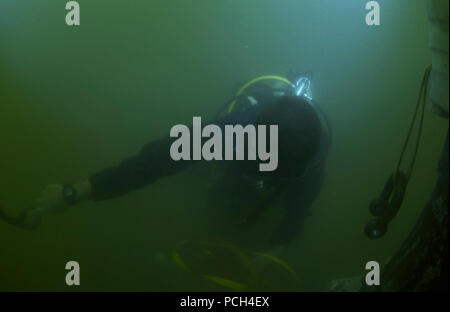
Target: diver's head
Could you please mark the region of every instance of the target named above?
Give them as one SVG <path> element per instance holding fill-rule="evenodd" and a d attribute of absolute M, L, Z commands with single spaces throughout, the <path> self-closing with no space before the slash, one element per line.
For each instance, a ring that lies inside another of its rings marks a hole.
<path fill-rule="evenodd" d="M 276 177 L 285 178 L 293 178 L 298 177 L 304 174 L 310 162 L 316 154 L 319 148 L 321 128 L 321 124 L 318 116 L 315 110 L 303 97 L 291 96 L 284 96 L 264 108 L 258 116 L 258 124 L 265 125 L 278 125 L 278 167 L 273 173 Z"/>

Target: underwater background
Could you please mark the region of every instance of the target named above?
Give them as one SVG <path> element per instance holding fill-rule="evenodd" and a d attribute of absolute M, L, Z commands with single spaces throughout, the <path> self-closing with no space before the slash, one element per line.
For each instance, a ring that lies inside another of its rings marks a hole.
<path fill-rule="evenodd" d="M 81 27 L 65 26 L 65 1 L 0 0 L 0 204 L 14 214 L 38 196 L 46 184 L 81 181 L 98 171 L 136 153 L 148 141 L 166 136 L 173 125 L 190 123 L 193 115 L 211 119 L 223 103 L 232 97 L 238 83 L 266 74 L 285 75 L 289 70 L 314 72 L 313 95 L 330 119 L 333 130 L 333 142 L 326 168 L 325 183 L 299 236 L 281 257 L 296 271 L 301 284 L 293 290 L 323 291 L 331 280 L 365 274 L 365 263 L 374 259 L 383 267 L 409 233 L 432 191 L 437 174 L 436 169 L 449 121 L 427 113 L 416 166 L 403 205 L 384 238 L 376 240 L 367 239 L 362 229 L 370 218 L 368 204 L 380 191 L 386 179 L 395 167 L 414 109 L 422 75 L 431 58 L 428 42 L 428 27 L 425 0 L 381 0 L 381 27 L 370 27 L 365 24 L 365 0 L 238 0 L 154 1 L 81 0 Z M 247 250 L 260 251 L 283 213 L 275 204 L 253 228 L 238 229 L 207 201 L 207 171 L 196 165 L 176 175 L 114 200 L 84 204 L 59 214 L 45 216 L 41 227 L 35 231 L 24 231 L 0 222 L 0 291 L 44 291 L 63 290 L 98 291 L 207 291 L 227 290 L 218 285 L 182 270 L 171 259 L 171 250 L 183 240 L 206 241 L 219 237 Z M 71 260 L 79 261 L 81 269 L 81 285 L 75 288 L 65 285 L 65 263 Z M 273 284 L 274 290 L 292 290 L 281 281 Z M 222 266 L 219 262 L 215 274 L 220 276 Z"/>

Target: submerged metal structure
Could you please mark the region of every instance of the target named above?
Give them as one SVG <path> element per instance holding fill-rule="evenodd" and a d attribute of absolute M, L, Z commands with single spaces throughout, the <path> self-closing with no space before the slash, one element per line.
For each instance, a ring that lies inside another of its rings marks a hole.
<path fill-rule="evenodd" d="M 327 291 L 398 291 L 402 292 L 411 291 L 443 291 L 448 290 L 449 284 L 449 180 L 449 137 L 447 129 L 447 135 L 443 147 L 439 164 L 430 170 L 438 170 L 438 177 L 433 191 L 413 229 L 386 266 L 381 271 L 380 286 L 366 286 L 365 281 L 365 276 L 359 276 L 334 280 L 328 286 Z M 429 46 L 432 56 L 432 64 L 429 76 L 425 101 L 429 111 L 448 120 L 449 101 L 449 0 L 426 0 L 429 24 Z"/>
<path fill-rule="evenodd" d="M 444 145 L 441 158 L 437 168 L 439 174 L 433 192 L 413 229 L 401 246 L 381 273 L 381 285 L 373 287 L 363 286 L 360 291 L 439 291 L 448 290 L 449 276 L 449 242 L 448 238 L 449 222 L 449 211 L 448 207 L 449 191 L 449 156 L 448 133 Z M 427 5 L 430 29 L 429 42 L 432 55 L 432 68 L 428 88 L 428 101 L 430 111 L 448 120 L 449 100 L 449 56 L 448 52 L 449 46 L 449 0 L 427 0 Z"/>

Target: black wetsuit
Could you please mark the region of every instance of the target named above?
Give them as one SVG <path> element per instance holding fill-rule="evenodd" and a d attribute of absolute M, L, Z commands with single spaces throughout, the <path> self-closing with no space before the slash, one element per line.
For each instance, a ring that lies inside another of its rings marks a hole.
<path fill-rule="evenodd" d="M 285 208 L 285 216 L 273 234 L 274 243 L 287 244 L 297 235 L 306 216 L 310 214 L 310 207 L 320 190 L 324 174 L 324 164 L 330 141 L 327 131 L 323 130 L 319 151 L 311 162 L 303 176 L 289 181 L 273 181 L 270 177 L 270 172 L 260 176 L 252 175 L 252 171 L 259 162 L 251 161 L 220 161 L 221 165 L 227 166 L 227 181 L 230 182 L 230 177 L 234 177 L 229 184 L 220 180 L 218 191 L 234 193 L 227 198 L 242 199 L 242 195 L 259 194 L 268 198 L 263 198 L 263 204 L 268 204 L 272 199 L 282 197 Z M 161 178 L 175 174 L 195 162 L 191 161 L 175 161 L 171 159 L 169 151 L 172 143 L 176 138 L 167 137 L 147 143 L 138 154 L 123 161 L 117 166 L 105 169 L 91 176 L 92 194 L 94 200 L 103 200 L 117 197 L 144 186 L 149 185 Z M 260 92 L 255 92 L 250 102 L 248 96 L 242 97 L 238 101 L 249 101 L 248 105 L 244 105 L 245 109 L 239 109 L 213 122 L 222 126 L 227 124 L 234 125 L 239 124 L 243 126 L 256 123 L 256 117 L 264 105 L 268 105 L 278 96 L 276 91 L 266 91 Z"/>

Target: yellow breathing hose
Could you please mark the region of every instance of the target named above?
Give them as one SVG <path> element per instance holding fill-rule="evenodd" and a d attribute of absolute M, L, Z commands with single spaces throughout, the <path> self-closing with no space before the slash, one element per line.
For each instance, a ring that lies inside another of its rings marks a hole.
<path fill-rule="evenodd" d="M 178 244 L 178 246 L 172 250 L 172 259 L 176 265 L 186 271 L 205 278 L 214 283 L 233 290 L 234 291 L 251 291 L 252 284 L 258 281 L 260 272 L 257 269 L 254 262 L 256 257 L 262 258 L 269 263 L 271 263 L 281 268 L 297 283 L 300 283 L 296 272 L 284 261 L 277 257 L 270 254 L 250 251 L 234 246 L 229 243 L 222 243 L 200 242 L 185 240 Z M 192 245 L 191 248 L 197 246 L 211 254 L 210 248 L 222 248 L 228 250 L 242 261 L 242 265 L 248 270 L 251 279 L 244 282 L 232 280 L 227 277 L 212 275 L 208 274 L 205 272 L 199 272 L 188 265 L 180 254 L 179 247 L 187 245 Z"/>
<path fill-rule="evenodd" d="M 242 86 L 237 93 L 236 96 L 238 96 L 241 94 L 252 85 L 258 82 L 266 80 L 272 80 L 279 81 L 285 83 L 290 86 L 292 86 L 292 83 L 287 79 L 279 76 L 273 75 L 269 75 L 265 76 L 261 76 L 251 80 Z M 234 108 L 236 101 L 235 99 L 230 105 L 228 109 L 228 113 L 232 112 Z"/>

